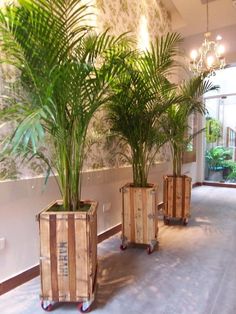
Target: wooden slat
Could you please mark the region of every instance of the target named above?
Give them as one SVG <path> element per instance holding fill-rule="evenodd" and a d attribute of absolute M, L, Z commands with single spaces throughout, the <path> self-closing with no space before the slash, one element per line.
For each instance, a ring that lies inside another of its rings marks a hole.
<path fill-rule="evenodd" d="M 155 209 L 153 206 L 153 197 L 152 190 L 153 190 L 152 188 L 145 191 L 144 192 L 146 195 L 146 200 L 145 198 L 147 210 L 146 212 L 147 220 L 147 226 L 146 230 L 147 234 L 145 244 L 150 244 L 151 240 L 154 240 L 155 238 L 155 221 L 154 219 Z"/>
<path fill-rule="evenodd" d="M 69 272 L 68 265 L 69 261 L 68 246 L 69 246 L 68 239 L 68 215 L 58 214 L 56 215 L 57 219 L 57 258 L 58 280 L 59 301 L 68 301 L 70 300 L 69 287 Z"/>
<path fill-rule="evenodd" d="M 142 243 L 144 243 L 144 244 L 148 242 L 148 214 L 150 206 L 150 205 L 148 201 L 149 199 L 150 201 L 150 197 L 147 197 L 147 193 L 146 189 L 141 189 L 142 197 Z"/>
<path fill-rule="evenodd" d="M 173 185 L 173 206 L 172 204 L 173 208 L 172 210 L 173 214 L 173 217 L 176 217 L 176 177 L 172 177 Z"/>
<path fill-rule="evenodd" d="M 50 229 L 50 250 L 51 270 L 51 277 L 52 295 L 52 299 L 55 301 L 59 301 L 58 281 L 58 277 L 57 260 L 57 237 L 56 230 L 57 232 L 56 223 L 57 223 L 56 219 L 56 215 L 54 214 L 55 215 L 50 215 L 50 221 L 49 219 Z"/>
<path fill-rule="evenodd" d="M 185 217 L 185 215 L 188 205 L 187 207 L 186 199 L 186 195 L 188 188 L 186 185 L 187 183 L 186 177 L 183 177 L 182 180 L 182 196 L 183 194 L 182 201 L 182 206 L 181 217 Z"/>
<path fill-rule="evenodd" d="M 42 216 L 40 215 L 39 223 L 40 233 L 40 271 L 41 277 L 40 275 L 41 283 L 41 297 L 45 300 L 52 300 L 51 271 L 50 250 L 49 241 L 50 243 L 50 241 L 49 219 L 47 215 L 48 220 L 42 219 L 41 218 Z"/>
<path fill-rule="evenodd" d="M 177 177 L 175 178 L 176 182 L 176 208 L 175 217 L 179 218 L 182 217 L 182 177 Z"/>
<path fill-rule="evenodd" d="M 74 215 L 69 213 L 68 218 L 68 261 L 69 281 L 70 301 L 75 302 L 76 300 L 76 261 L 75 232 L 75 224 Z"/>
<path fill-rule="evenodd" d="M 91 230 L 92 218 L 89 214 L 87 217 L 86 230 L 86 240 L 87 246 L 86 244 L 87 250 L 87 286 L 86 284 L 87 290 L 87 294 L 89 297 L 90 299 L 92 288 L 92 256 L 91 245 L 92 247 L 91 239 L 90 234 L 91 236 Z"/>
<path fill-rule="evenodd" d="M 135 206 L 134 201 L 134 190 L 135 189 L 131 188 L 129 190 L 130 194 L 129 192 L 130 198 L 130 214 L 129 212 L 130 216 L 130 240 L 131 242 L 135 242 L 135 223 L 134 206 Z"/>
<path fill-rule="evenodd" d="M 78 216 L 76 215 L 75 225 L 76 239 L 76 272 L 76 297 L 79 298 L 84 298 L 88 297 L 88 287 L 87 283 L 88 279 L 88 266 L 87 268 L 88 263 L 87 261 L 88 257 L 87 238 L 86 220 L 78 219 Z"/>
<path fill-rule="evenodd" d="M 96 282 L 97 263 L 97 237 L 94 236 L 94 233 L 96 236 L 97 232 L 97 213 L 95 213 L 92 218 L 92 220 L 90 224 L 90 231 L 91 247 L 92 261 L 91 259 L 92 267 L 92 284 L 91 288 L 93 289 L 91 291 L 93 294 L 95 286 Z"/>
<path fill-rule="evenodd" d="M 121 229 L 122 235 L 123 237 L 126 233 L 125 227 L 125 223 L 127 223 L 127 219 L 125 219 L 126 211 L 126 209 L 124 205 L 125 203 L 125 197 L 124 188 L 123 186 L 120 190 L 122 198 L 122 212 Z"/>
<path fill-rule="evenodd" d="M 142 238 L 143 232 L 143 218 L 142 194 L 142 190 L 139 188 L 132 188 L 133 193 L 134 197 L 133 201 L 134 205 L 133 207 L 134 209 L 134 222 L 135 238 L 133 242 L 139 243 L 143 243 L 143 236 Z"/>
<path fill-rule="evenodd" d="M 185 214 L 186 216 L 190 216 L 190 212 L 191 198 L 191 180 L 192 182 L 191 178 L 187 177 L 185 180 Z"/>
<path fill-rule="evenodd" d="M 163 185 L 163 198 L 164 212 L 167 213 L 168 211 L 168 177 L 166 176 L 164 176 Z"/>
<path fill-rule="evenodd" d="M 131 241 L 131 229 L 130 216 L 131 218 L 130 211 L 130 192 L 128 187 L 124 187 L 122 190 L 123 199 L 124 201 L 122 210 L 123 214 L 123 222 L 122 220 L 123 230 L 124 230 L 122 234 L 124 236 L 129 240 L 127 241 Z"/>
<path fill-rule="evenodd" d="M 153 194 L 153 205 L 152 205 L 155 210 L 155 218 L 156 216 L 155 223 L 155 231 L 154 229 L 155 234 L 155 238 L 157 241 L 158 237 L 158 229 L 159 231 L 158 224 L 158 211 L 159 209 L 157 203 L 158 205 L 158 199 L 157 190 L 157 186 L 155 189 L 155 194 Z"/>
<path fill-rule="evenodd" d="M 168 193 L 167 212 L 166 214 L 169 216 L 172 214 L 173 202 L 173 181 L 172 177 L 168 177 L 167 182 L 168 180 L 167 193 Z"/>

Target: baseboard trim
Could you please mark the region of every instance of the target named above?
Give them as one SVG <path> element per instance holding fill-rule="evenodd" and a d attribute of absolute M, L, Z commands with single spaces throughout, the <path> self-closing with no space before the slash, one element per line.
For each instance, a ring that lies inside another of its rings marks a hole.
<path fill-rule="evenodd" d="M 194 184 L 193 182 L 192 188 L 195 188 L 203 185 L 203 183 L 201 182 L 195 182 Z"/>
<path fill-rule="evenodd" d="M 11 278 L 1 283 L 0 284 L 0 295 L 1 295 L 11 290 L 28 281 L 34 278 L 39 275 L 39 265 L 37 265 L 33 267 Z"/>
<path fill-rule="evenodd" d="M 236 184 L 233 183 L 229 184 L 231 183 L 216 182 L 204 181 L 202 184 L 202 185 L 207 186 L 221 187 L 232 188 L 236 188 Z"/>
<path fill-rule="evenodd" d="M 192 185 L 192 188 L 195 188 L 201 186 L 208 186 L 221 187 L 232 188 L 236 188 L 236 184 L 232 183 L 216 182 L 204 181 L 202 182 L 197 182 Z"/>
<path fill-rule="evenodd" d="M 105 231 L 98 235 L 98 243 L 100 243 L 105 240 L 114 235 L 120 232 L 122 227 L 122 224 L 119 224 Z"/>
<path fill-rule="evenodd" d="M 9 279 L 0 283 L 0 296 L 5 293 L 19 286 L 36 277 L 39 276 L 39 265 L 37 265 L 33 267 Z M 99 243 L 105 240 L 121 231 L 121 224 L 119 224 L 115 226 L 98 235 L 98 243 Z"/>

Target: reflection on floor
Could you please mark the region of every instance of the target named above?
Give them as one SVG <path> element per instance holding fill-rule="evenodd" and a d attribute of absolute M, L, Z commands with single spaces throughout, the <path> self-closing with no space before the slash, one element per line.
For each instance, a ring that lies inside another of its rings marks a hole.
<path fill-rule="evenodd" d="M 160 248 L 151 255 L 147 255 L 145 249 L 139 247 L 129 248 L 123 252 L 119 250 L 120 241 L 118 235 L 107 240 L 99 245 L 99 268 L 97 297 L 92 313 L 117 314 L 125 313 L 134 314 L 148 313 L 161 314 L 236 314 L 236 308 L 236 191 L 232 189 L 205 186 L 193 189 L 192 206 L 192 216 L 187 227 L 175 223 L 170 226 L 164 226 L 161 221 L 159 234 Z M 39 301 L 39 277 L 0 297 L 0 314 L 36 314 L 43 313 Z M 75 304 L 59 304 L 54 311 L 55 314 L 69 313 L 79 313 Z"/>

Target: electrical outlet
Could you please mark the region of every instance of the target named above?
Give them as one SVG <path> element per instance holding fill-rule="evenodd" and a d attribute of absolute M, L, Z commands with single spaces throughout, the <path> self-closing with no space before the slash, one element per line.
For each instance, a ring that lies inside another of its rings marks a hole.
<path fill-rule="evenodd" d="M 3 250 L 5 247 L 5 238 L 3 237 L 1 238 L 0 239 L 0 250 Z"/>
<path fill-rule="evenodd" d="M 106 202 L 108 203 L 104 203 L 103 206 L 103 212 L 106 212 L 111 210 L 111 202 Z"/>

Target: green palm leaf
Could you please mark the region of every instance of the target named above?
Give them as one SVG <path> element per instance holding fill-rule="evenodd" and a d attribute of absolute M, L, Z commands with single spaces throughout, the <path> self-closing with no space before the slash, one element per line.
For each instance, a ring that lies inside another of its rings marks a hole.
<path fill-rule="evenodd" d="M 152 164 L 159 149 L 167 140 L 162 125 L 166 110 L 174 103 L 178 102 L 179 96 L 171 97 L 165 97 L 170 94 L 174 86 L 168 81 L 168 76 L 176 66 L 175 58 L 179 50 L 180 36 L 176 34 L 166 34 L 168 35 L 156 40 L 151 46 L 151 50 L 143 53 L 133 52 L 120 61 L 122 69 L 117 76 L 112 85 L 113 90 L 108 108 L 108 117 L 112 131 L 130 147 L 131 153 L 131 157 L 126 158 L 132 161 L 133 173 L 133 182 L 135 186 L 147 186 L 149 169 Z"/>
<path fill-rule="evenodd" d="M 168 108 L 166 117 L 163 125 L 166 135 L 169 139 L 173 160 L 173 171 L 174 175 L 180 176 L 182 167 L 182 158 L 184 151 L 186 151 L 188 145 L 196 135 L 198 135 L 203 130 L 198 131 L 191 135 L 192 132 L 188 132 L 189 127 L 188 122 L 190 115 L 196 113 L 205 114 L 206 111 L 204 103 L 202 99 L 202 95 L 215 88 L 209 81 L 205 80 L 204 76 L 198 76 L 185 81 L 179 86 L 176 86 L 171 92 L 173 99 L 172 105 Z"/>
<path fill-rule="evenodd" d="M 91 27 L 85 24 L 89 14 L 88 6 L 77 0 L 59 0 L 55 1 L 47 0 L 20 0 L 18 6 L 11 5 L 3 9 L 0 14 L 1 49 L 5 56 L 0 61 L 15 65 L 19 69 L 21 74 L 20 78 L 25 97 L 21 106 L 15 105 L 5 109 L 1 115 L 3 119 L 17 118 L 18 125 L 11 138 L 9 143 L 12 153 L 20 154 L 25 157 L 36 156 L 45 160 L 49 168 L 56 170 L 65 208 L 77 210 L 80 203 L 81 173 L 83 165 L 85 142 L 87 130 L 91 119 L 96 111 L 110 99 L 110 85 L 120 70 L 120 60 L 125 57 L 124 51 L 129 47 L 131 41 L 122 36 L 115 38 L 106 32 L 97 35 Z M 50 137 L 56 159 L 41 155 L 38 149 L 46 133 Z M 14 112 L 14 116 L 9 114 Z"/>

